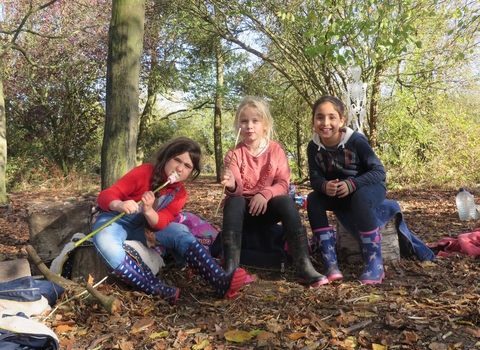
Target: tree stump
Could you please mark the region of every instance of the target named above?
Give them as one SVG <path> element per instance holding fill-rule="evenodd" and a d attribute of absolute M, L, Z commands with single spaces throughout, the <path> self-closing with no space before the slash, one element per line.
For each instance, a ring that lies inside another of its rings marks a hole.
<path fill-rule="evenodd" d="M 93 284 L 98 282 L 108 275 L 109 269 L 103 260 L 101 256 L 97 253 L 96 248 L 92 245 L 84 246 L 80 246 L 76 248 L 73 258 L 72 266 L 71 279 L 78 283 L 87 282 L 89 275 L 93 278 Z"/>
<path fill-rule="evenodd" d="M 36 201 L 27 209 L 30 243 L 37 252 L 39 257 L 47 266 L 53 259 L 59 255 L 63 248 L 71 239 L 74 234 L 78 232 L 83 232 L 87 233 L 90 231 L 89 220 L 93 207 L 93 203 L 89 201 L 70 201 L 66 202 L 60 201 Z M 37 274 L 38 270 L 33 272 Z"/>
<path fill-rule="evenodd" d="M 91 276 L 95 283 L 108 276 L 110 269 L 97 252 L 95 247 L 92 245 L 79 245 L 74 251 L 72 262 L 71 279 L 78 283 L 88 281 L 88 277 Z M 150 269 L 155 276 L 164 265 L 163 259 L 154 249 L 146 247 L 143 243 L 136 241 L 131 241 L 127 240 L 124 244 L 128 245 L 140 255 L 144 262 Z M 109 277 L 107 282 L 118 281 L 117 279 Z"/>
<path fill-rule="evenodd" d="M 340 259 L 352 264 L 363 263 L 363 260 L 361 255 L 359 243 L 341 224 L 337 219 L 337 250 L 339 258 Z M 382 236 L 381 246 L 383 261 L 387 263 L 395 262 L 400 260 L 400 250 L 398 238 L 399 231 L 398 233 L 396 222 L 396 216 L 384 226 L 379 228 Z"/>

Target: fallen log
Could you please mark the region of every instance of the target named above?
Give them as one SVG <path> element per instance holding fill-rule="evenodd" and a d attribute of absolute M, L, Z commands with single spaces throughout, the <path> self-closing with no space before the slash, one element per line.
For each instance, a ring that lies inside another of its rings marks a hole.
<path fill-rule="evenodd" d="M 30 262 L 41 272 L 46 279 L 66 289 L 72 290 L 74 295 L 85 294 L 85 289 L 75 282 L 58 275 L 49 270 L 47 266 L 42 261 L 35 250 L 32 245 L 27 245 L 26 250 L 27 250 Z M 91 295 L 99 301 L 103 308 L 111 314 L 117 313 L 121 307 L 120 301 L 113 297 L 106 296 L 88 284 L 87 283 L 86 289 Z"/>

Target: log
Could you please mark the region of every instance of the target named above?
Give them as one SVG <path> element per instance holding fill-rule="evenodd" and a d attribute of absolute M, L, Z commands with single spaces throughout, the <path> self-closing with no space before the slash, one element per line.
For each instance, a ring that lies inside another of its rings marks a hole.
<path fill-rule="evenodd" d="M 94 281 L 98 281 L 100 280 L 109 274 L 110 269 L 98 253 L 93 245 L 84 245 L 86 244 L 78 246 L 75 250 L 72 260 L 72 269 L 70 278 L 75 281 L 79 282 L 88 280 L 89 276 L 93 277 Z M 154 249 L 150 248 L 138 241 L 133 241 L 127 240 L 124 243 L 134 249 L 142 258 L 144 262 L 150 269 L 155 276 L 158 273 L 161 267 L 165 266 L 163 259 Z M 118 284 L 118 280 L 112 277 L 107 280 L 108 284 L 114 281 Z"/>
<path fill-rule="evenodd" d="M 75 282 L 64 278 L 50 271 L 46 265 L 44 264 L 32 245 L 27 245 L 26 249 L 31 263 L 36 266 L 46 279 L 68 290 L 72 290 L 74 295 L 81 295 L 85 294 L 85 289 Z M 120 301 L 113 297 L 106 296 L 88 284 L 87 283 L 86 289 L 92 296 L 98 300 L 103 308 L 111 314 L 117 313 L 121 307 Z"/>
<path fill-rule="evenodd" d="M 337 219 L 337 252 L 340 260 L 343 260 L 349 263 L 353 264 L 364 263 L 361 255 L 359 242 L 344 228 Z M 398 236 L 399 233 L 397 229 L 396 220 L 396 216 L 384 226 L 379 228 L 382 236 L 381 247 L 383 259 L 384 263 L 393 263 L 399 261 L 401 257 Z"/>
<path fill-rule="evenodd" d="M 27 276 L 31 276 L 31 272 L 30 265 L 27 259 L 15 259 L 17 260 L 4 261 L 0 262 L 0 282 L 8 282 L 13 280 L 19 278 Z"/>
<path fill-rule="evenodd" d="M 75 250 L 73 258 L 71 275 L 71 279 L 79 283 L 88 281 L 90 275 L 96 283 L 108 275 L 109 271 L 108 267 L 103 260 L 101 256 L 97 253 L 96 248 L 92 245 L 87 246 L 78 246 Z"/>
<path fill-rule="evenodd" d="M 29 242 L 35 249 L 42 262 L 49 264 L 54 258 L 58 256 L 63 248 L 71 239 L 74 234 L 78 232 L 82 232 L 86 233 L 90 231 L 89 218 L 91 214 L 93 206 L 93 202 L 89 201 L 35 201 L 27 209 L 29 233 L 30 237 Z"/>

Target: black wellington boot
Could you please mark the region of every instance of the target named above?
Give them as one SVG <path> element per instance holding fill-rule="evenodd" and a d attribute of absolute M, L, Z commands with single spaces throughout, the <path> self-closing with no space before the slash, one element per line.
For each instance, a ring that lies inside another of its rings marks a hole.
<path fill-rule="evenodd" d="M 328 283 L 329 281 L 327 277 L 317 272 L 314 268 L 311 262 L 308 251 L 308 244 L 306 230 L 303 226 L 300 230 L 294 231 L 286 231 L 285 236 L 290 248 L 294 263 L 295 268 L 299 281 L 312 287 L 314 287 Z"/>
<path fill-rule="evenodd" d="M 222 231 L 222 242 L 224 265 L 224 269 L 227 274 L 229 274 L 239 267 L 240 261 L 241 250 L 242 238 L 242 231 Z"/>

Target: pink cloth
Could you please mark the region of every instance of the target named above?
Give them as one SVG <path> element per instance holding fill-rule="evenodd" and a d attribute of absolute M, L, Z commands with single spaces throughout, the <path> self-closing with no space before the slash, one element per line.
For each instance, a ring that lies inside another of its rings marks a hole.
<path fill-rule="evenodd" d="M 455 254 L 459 253 L 468 255 L 474 258 L 480 257 L 480 227 L 470 232 L 458 235 L 458 238 L 445 238 L 441 239 L 438 243 L 428 246 L 435 251 L 438 251 L 437 257 L 448 257 Z"/>
<path fill-rule="evenodd" d="M 238 143 L 234 149 L 233 158 L 231 162 L 230 168 L 236 180 L 236 188 L 234 192 L 230 192 L 227 188 L 225 192 L 227 196 L 241 196 L 249 200 L 258 193 L 262 194 L 268 201 L 275 196 L 288 194 L 290 180 L 290 170 L 287 157 L 284 148 L 278 142 L 270 140 L 267 149 L 260 155 L 256 157 L 250 154 L 247 148 L 243 142 Z M 230 149 L 225 156 L 225 168 L 228 168 L 232 154 L 232 149 Z"/>

